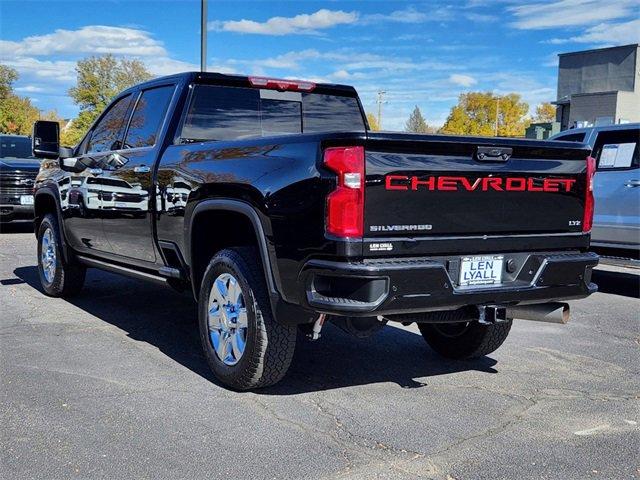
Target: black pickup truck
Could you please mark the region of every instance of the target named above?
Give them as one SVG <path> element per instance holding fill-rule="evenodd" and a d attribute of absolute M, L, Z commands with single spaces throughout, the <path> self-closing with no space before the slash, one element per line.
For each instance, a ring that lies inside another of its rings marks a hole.
<path fill-rule="evenodd" d="M 87 267 L 99 268 L 191 291 L 199 306 L 199 325 L 204 353 L 213 372 L 222 383 L 238 390 L 272 385 L 283 377 L 292 358 L 299 331 L 315 340 L 326 320 L 359 337 L 371 335 L 389 321 L 417 324 L 427 343 L 445 357 L 463 359 L 489 354 L 503 343 L 515 318 L 565 323 L 569 312 L 562 300 L 586 297 L 598 289 L 589 279 L 599 257 L 588 252 L 593 209 L 592 182 L 594 167 L 589 148 L 581 144 L 505 139 L 371 132 L 355 90 L 349 86 L 207 73 L 186 73 L 145 82 L 118 95 L 75 149 L 59 148 L 57 124 L 39 121 L 34 127 L 34 154 L 46 158 L 36 182 L 35 203 L 39 272 L 44 291 L 51 296 L 69 296 L 81 290 Z"/>
<path fill-rule="evenodd" d="M 32 222 L 34 217 L 34 202 L 33 189 L 36 177 L 40 168 L 40 160 L 32 156 L 32 142 L 31 138 L 21 135 L 0 134 L 0 232 L 4 224 L 12 222 Z"/>

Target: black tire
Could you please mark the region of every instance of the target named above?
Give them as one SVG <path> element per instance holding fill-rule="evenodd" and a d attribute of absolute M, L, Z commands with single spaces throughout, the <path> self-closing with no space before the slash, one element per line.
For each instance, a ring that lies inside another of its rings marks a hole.
<path fill-rule="evenodd" d="M 52 214 L 46 214 L 38 228 L 37 236 L 38 244 L 37 250 L 38 256 L 38 269 L 40 281 L 45 294 L 52 297 L 70 297 L 79 293 L 83 286 L 85 280 L 86 268 L 80 264 L 66 261 L 63 257 L 61 246 L 61 234 L 56 216 Z M 54 241 L 53 249 L 55 253 L 55 258 L 52 263 L 54 266 L 53 274 L 49 273 L 45 274 L 45 268 L 43 262 L 43 238 L 48 230 Z"/>
<path fill-rule="evenodd" d="M 477 321 L 451 323 L 451 315 L 459 315 L 459 312 L 441 312 L 442 320 L 450 320 L 449 322 L 437 323 L 418 323 L 418 327 L 423 337 L 430 347 L 443 357 L 451 359 L 469 359 L 481 357 L 490 354 L 501 346 L 506 339 L 512 326 L 512 320 L 493 324 L 482 324 Z"/>
<path fill-rule="evenodd" d="M 297 330 L 296 326 L 287 326 L 277 323 L 272 313 L 259 254 L 255 249 L 243 247 L 222 250 L 212 258 L 205 272 L 199 295 L 199 325 L 201 340 L 206 359 L 214 374 L 221 383 L 235 390 L 245 390 L 265 387 L 275 384 L 283 378 L 289 368 L 295 349 Z M 213 284 L 222 274 L 230 274 L 236 279 L 241 289 L 247 316 L 247 325 L 244 351 L 237 362 L 229 366 L 218 356 L 210 338 L 209 317 L 208 311 Z"/>

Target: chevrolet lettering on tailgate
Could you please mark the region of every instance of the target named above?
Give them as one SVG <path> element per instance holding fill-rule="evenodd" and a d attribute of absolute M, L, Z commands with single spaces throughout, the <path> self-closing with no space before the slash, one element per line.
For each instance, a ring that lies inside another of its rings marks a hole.
<path fill-rule="evenodd" d="M 409 190 L 454 191 L 486 191 L 490 190 L 499 191 L 557 192 L 570 192 L 576 180 L 566 178 L 549 178 L 539 179 L 532 177 L 508 177 L 504 178 L 496 177 L 479 177 L 472 182 L 469 178 L 456 176 L 432 176 L 421 179 L 417 176 L 395 175 L 386 175 L 385 180 L 385 190 L 394 190 L 405 191 Z"/>

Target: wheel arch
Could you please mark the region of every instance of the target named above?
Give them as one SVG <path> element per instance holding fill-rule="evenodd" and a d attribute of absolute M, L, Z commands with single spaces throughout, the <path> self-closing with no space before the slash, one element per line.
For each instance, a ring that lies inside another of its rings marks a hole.
<path fill-rule="evenodd" d="M 276 275 L 276 268 L 271 259 L 267 243 L 265 228 L 255 208 L 246 202 L 240 200 L 226 199 L 211 199 L 202 201 L 195 206 L 189 219 L 185 224 L 185 257 L 189 265 L 191 281 L 194 298 L 198 298 L 199 289 L 205 269 L 212 255 L 224 248 L 245 245 L 252 245 L 256 247 L 260 255 L 268 291 L 271 297 L 280 298 L 277 286 Z M 239 230 L 232 235 L 224 236 L 216 235 L 218 241 L 206 242 L 200 235 L 207 233 L 212 221 L 218 219 L 231 221 L 234 228 Z M 234 245 L 238 240 L 241 245 Z"/>
<path fill-rule="evenodd" d="M 66 238 L 64 222 L 57 192 L 51 187 L 48 186 L 39 188 L 35 193 L 34 198 L 34 232 L 37 237 L 38 231 L 43 218 L 48 213 L 53 213 L 57 219 L 60 232 L 61 250 L 65 261 L 69 261 L 70 255 Z"/>

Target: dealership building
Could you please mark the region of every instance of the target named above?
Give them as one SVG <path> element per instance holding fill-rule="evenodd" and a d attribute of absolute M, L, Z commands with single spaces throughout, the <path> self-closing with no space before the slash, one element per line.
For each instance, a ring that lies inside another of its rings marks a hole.
<path fill-rule="evenodd" d="M 640 44 L 621 46 L 560 54 L 557 93 L 557 100 L 553 103 L 557 106 L 556 117 L 562 130 L 574 127 L 596 126 L 632 122 L 640 122 L 640 65 L 639 60 Z"/>

